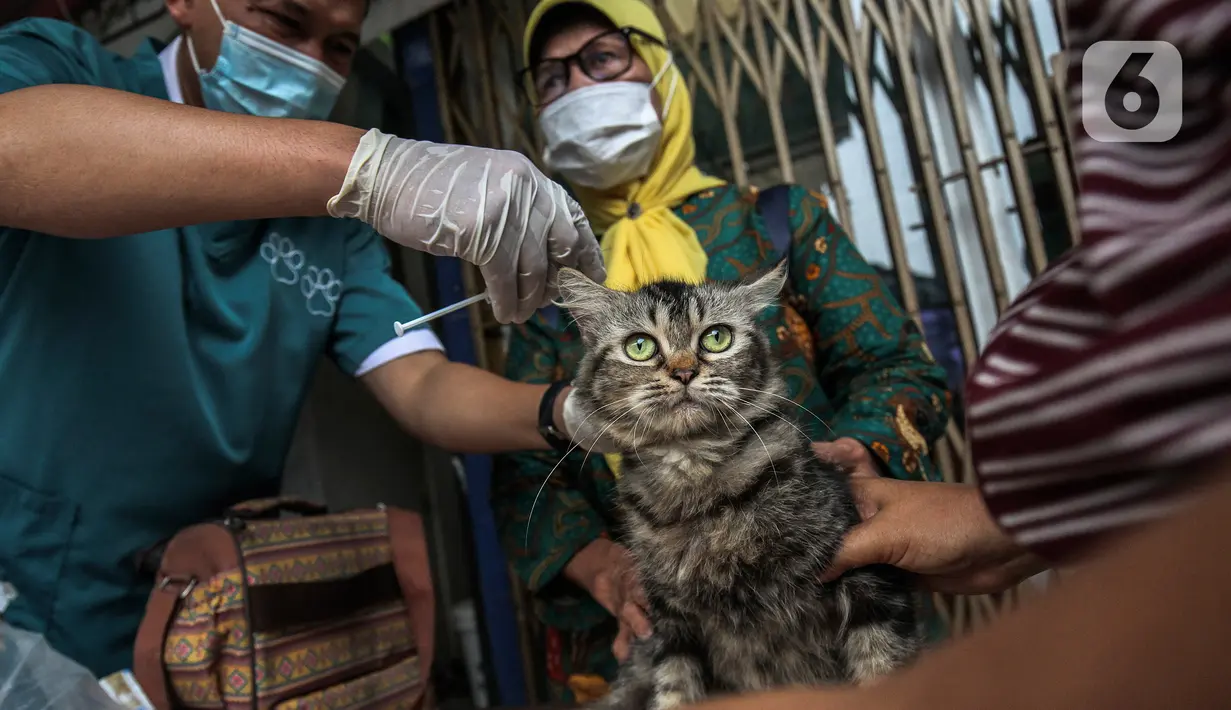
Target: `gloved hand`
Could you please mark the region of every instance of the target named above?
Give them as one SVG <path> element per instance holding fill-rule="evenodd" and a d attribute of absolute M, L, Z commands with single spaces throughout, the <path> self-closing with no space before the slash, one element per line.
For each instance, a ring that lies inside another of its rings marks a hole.
<path fill-rule="evenodd" d="M 613 441 L 602 433 L 605 425 L 599 422 L 597 417 L 590 416 L 590 412 L 581 404 L 576 394 L 576 390 L 570 387 L 565 397 L 560 417 L 563 431 L 581 450 L 597 454 L 618 453 L 618 449 Z"/>
<path fill-rule="evenodd" d="M 606 278 L 599 245 L 579 205 L 556 183 L 547 178 L 528 158 L 516 152 L 403 139 L 372 129 L 360 141 L 340 191 L 327 203 L 330 216 L 357 218 L 373 226 L 377 232 L 401 245 L 438 255 L 459 257 L 480 267 L 496 317 L 501 323 L 524 322 L 556 296 L 555 273 L 561 267 L 574 267 L 600 283 Z"/>

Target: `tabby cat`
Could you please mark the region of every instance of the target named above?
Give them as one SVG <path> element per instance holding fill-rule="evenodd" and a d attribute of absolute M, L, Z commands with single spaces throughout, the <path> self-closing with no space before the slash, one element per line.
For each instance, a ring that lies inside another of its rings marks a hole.
<path fill-rule="evenodd" d="M 578 323 L 587 351 L 573 384 L 590 422 L 623 453 L 617 503 L 646 596 L 653 635 L 636 643 L 600 708 L 666 710 L 716 694 L 788 686 L 867 682 L 908 662 L 920 647 L 913 591 L 903 572 L 887 566 L 860 568 L 824 585 L 819 580 L 847 531 L 860 520 L 844 472 L 817 460 L 806 437 L 792 420 L 798 407 L 789 399 L 757 317 L 764 309 L 778 305 L 787 270 L 785 263 L 753 282 L 692 284 L 662 282 L 629 293 L 607 289 L 573 269 L 560 272 L 561 301 Z"/>

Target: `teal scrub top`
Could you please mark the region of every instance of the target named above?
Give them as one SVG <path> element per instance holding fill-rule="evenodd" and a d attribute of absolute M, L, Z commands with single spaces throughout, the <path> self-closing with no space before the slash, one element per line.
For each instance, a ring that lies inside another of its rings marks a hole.
<path fill-rule="evenodd" d="M 217 223 L 100 240 L 62 238 L 0 226 L 0 579 L 13 583 L 20 594 L 4 621 L 45 634 L 52 646 L 101 675 L 130 666 L 132 641 L 153 581 L 134 572 L 133 555 L 188 525 L 218 516 L 229 504 L 276 493 L 299 410 L 320 355 L 327 352 L 344 371 L 358 376 L 373 360 L 440 346 L 429 331 L 416 331 L 410 341 L 394 340 L 393 323 L 422 313 L 392 276 L 381 238 L 359 221 L 313 218 Z M 0 94 L 44 83 L 93 85 L 167 99 L 167 89 L 153 42 L 128 59 L 106 50 L 91 35 L 67 23 L 35 18 L 0 28 Z M 116 180 L 124 180 L 123 164 L 117 160 Z"/>

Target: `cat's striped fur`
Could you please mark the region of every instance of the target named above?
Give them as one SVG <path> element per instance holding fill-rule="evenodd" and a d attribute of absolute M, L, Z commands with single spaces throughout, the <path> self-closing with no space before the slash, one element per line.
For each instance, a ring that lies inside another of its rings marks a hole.
<path fill-rule="evenodd" d="M 753 283 L 689 285 L 662 282 L 631 293 L 612 291 L 569 269 L 559 275 L 563 301 L 579 325 L 588 350 L 573 385 L 595 424 L 622 449 L 622 474 L 617 486 L 628 546 L 635 557 L 648 601 L 654 635 L 633 645 L 632 655 L 601 705 L 608 708 L 665 710 L 715 694 L 784 686 L 866 682 L 906 663 L 920 647 L 912 589 L 903 574 L 891 567 L 864 567 L 823 586 L 819 581 L 846 531 L 860 520 L 843 473 L 818 461 L 796 423 L 797 407 L 789 400 L 757 318 L 764 309 L 777 305 L 786 273 L 784 264 Z M 625 354 L 629 336 L 651 336 L 658 347 L 655 356 L 641 363 Z M 705 332 L 721 324 L 733 335 L 729 348 L 715 354 L 700 345 Z M 675 374 L 693 372 L 686 384 Z"/>

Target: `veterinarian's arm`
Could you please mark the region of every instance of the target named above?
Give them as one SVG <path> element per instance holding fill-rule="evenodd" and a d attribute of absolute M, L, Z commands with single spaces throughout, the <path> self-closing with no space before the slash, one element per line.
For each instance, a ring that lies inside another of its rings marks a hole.
<path fill-rule="evenodd" d="M 1116 542 L 1048 594 L 988 626 L 922 657 L 915 666 L 869 690 L 837 692 L 784 692 L 730 699 L 701 706 L 706 710 L 890 710 L 941 708 L 948 710 L 1154 710 L 1160 709 L 1215 710 L 1231 707 L 1231 676 L 1226 669 L 1226 639 L 1231 637 L 1231 566 L 1225 565 L 1225 541 L 1231 538 L 1231 467 L 1225 466 L 1215 486 L 1195 497 L 1196 503 L 1181 513 Z"/>
<path fill-rule="evenodd" d="M 0 226 L 74 238 L 103 238 L 220 221 L 332 216 L 363 221 L 394 242 L 440 256 L 454 256 L 478 263 L 496 318 L 504 323 L 524 320 L 549 298 L 556 269 L 572 266 L 601 281 L 604 276 L 599 246 L 578 204 L 523 156 L 512 151 L 415 141 L 324 121 L 263 118 L 201 109 L 128 93 L 133 85 L 116 74 L 115 57 L 88 33 L 67 23 L 31 18 L 0 29 Z"/>
<path fill-rule="evenodd" d="M 373 370 L 360 378 L 386 409 L 407 431 L 433 445 L 452 451 L 471 453 L 493 453 L 531 449 L 549 449 L 548 445 L 537 430 L 537 411 L 545 387 L 513 382 L 482 369 L 461 363 L 450 362 L 440 351 L 424 351 L 396 359 Z M 561 425 L 558 400 L 556 424 Z"/>
<path fill-rule="evenodd" d="M 792 189 L 794 242 L 792 250 L 791 277 L 793 286 L 805 302 L 804 309 L 814 347 L 819 381 L 838 409 L 829 424 L 833 438 L 851 437 L 866 445 L 881 466 L 881 472 L 899 478 L 940 480 L 938 471 L 928 454 L 933 443 L 942 435 L 950 414 L 945 371 L 934 361 L 913 321 L 905 314 L 883 280 L 863 258 L 850 238 L 828 210 L 823 196 L 798 186 Z"/>
<path fill-rule="evenodd" d="M 492 504 L 502 545 L 515 573 L 532 592 L 560 594 L 588 599 L 588 594 L 565 580 L 562 575 L 574 556 L 606 532 L 606 525 L 583 493 L 572 486 L 581 471 L 591 476 L 602 467 L 602 456 L 590 455 L 584 466 L 585 452 L 578 449 L 561 462 L 562 454 L 554 451 L 524 452 L 497 458 L 493 478 Z M 569 317 L 561 312 L 554 326 L 540 312 L 524 325 L 514 326 L 506 360 L 506 376 L 511 380 L 541 386 L 569 373 L 558 373 L 560 348 L 579 347 L 570 341 L 564 329 Z M 578 612 L 601 621 L 607 614 L 596 603 L 586 603 Z"/>
<path fill-rule="evenodd" d="M 6 92 L 0 76 L 0 124 L 5 128 L 0 150 L 0 225 L 69 237 L 102 238 L 192 224 L 245 219 L 327 215 L 326 204 L 343 183 L 353 153 L 365 131 L 329 122 L 279 120 L 209 111 L 110 89 L 77 85 L 43 85 Z M 5 65 L 4 47 L 0 45 L 0 68 Z"/>
<path fill-rule="evenodd" d="M 512 382 L 478 368 L 446 360 L 442 345 L 430 328 L 421 328 L 396 337 L 393 323 L 423 315 L 402 285 L 393 279 L 384 240 L 370 227 L 356 220 L 337 221 L 334 238 L 345 242 L 347 260 L 337 274 L 306 264 L 278 260 L 276 238 L 261 245 L 262 256 L 274 259 L 274 275 L 281 278 L 294 274 L 306 298 L 302 307 L 331 324 L 327 352 L 342 371 L 362 381 L 403 428 L 433 445 L 457 452 L 485 453 L 549 447 L 538 431 L 538 411 L 544 387 Z"/>

